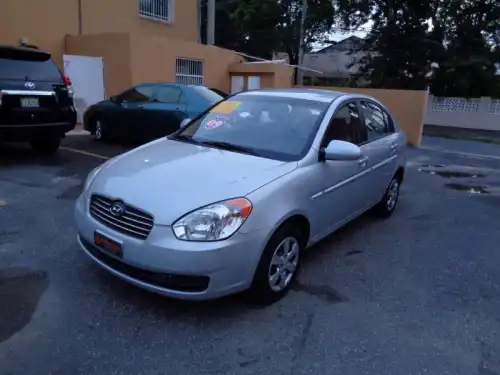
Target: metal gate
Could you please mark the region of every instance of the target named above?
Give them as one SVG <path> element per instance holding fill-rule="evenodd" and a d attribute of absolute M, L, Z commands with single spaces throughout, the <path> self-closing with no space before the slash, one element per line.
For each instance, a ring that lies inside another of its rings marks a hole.
<path fill-rule="evenodd" d="M 204 77 L 204 61 L 184 58 L 176 58 L 176 82 L 178 83 L 190 85 L 203 85 Z"/>

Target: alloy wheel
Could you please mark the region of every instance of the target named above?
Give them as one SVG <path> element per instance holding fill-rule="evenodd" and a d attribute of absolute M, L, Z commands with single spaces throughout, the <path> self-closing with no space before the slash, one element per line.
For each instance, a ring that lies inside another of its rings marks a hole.
<path fill-rule="evenodd" d="M 289 285 L 297 269 L 299 258 L 300 246 L 298 240 L 293 237 L 286 237 L 276 248 L 271 259 L 268 275 L 268 280 L 270 288 L 275 292 L 281 292 Z"/>

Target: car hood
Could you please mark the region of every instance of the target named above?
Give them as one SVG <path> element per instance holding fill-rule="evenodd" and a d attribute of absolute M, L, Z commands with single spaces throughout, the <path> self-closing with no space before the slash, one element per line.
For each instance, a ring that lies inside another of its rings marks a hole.
<path fill-rule="evenodd" d="M 155 217 L 155 224 L 170 225 L 180 217 L 193 210 L 218 201 L 244 196 L 264 185 L 296 169 L 298 163 L 280 161 L 165 139 L 160 139 L 123 154 L 107 162 L 95 177 L 90 187 L 90 192 L 105 195 L 113 199 L 117 199 L 150 213 Z"/>

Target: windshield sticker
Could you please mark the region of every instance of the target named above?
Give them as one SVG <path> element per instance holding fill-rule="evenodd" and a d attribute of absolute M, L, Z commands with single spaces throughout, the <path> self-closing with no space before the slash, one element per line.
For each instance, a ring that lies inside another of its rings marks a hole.
<path fill-rule="evenodd" d="M 207 129 L 214 129 L 224 124 L 224 121 L 223 121 L 219 119 L 212 119 L 206 122 L 205 127 Z"/>
<path fill-rule="evenodd" d="M 228 114 L 232 113 L 235 109 L 241 105 L 243 103 L 236 101 L 226 101 L 220 103 L 210 110 L 210 112 L 214 113 L 223 114 Z"/>

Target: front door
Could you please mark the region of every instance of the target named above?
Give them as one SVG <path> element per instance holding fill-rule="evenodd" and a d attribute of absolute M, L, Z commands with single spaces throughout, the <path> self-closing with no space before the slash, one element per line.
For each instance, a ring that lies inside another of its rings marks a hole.
<path fill-rule="evenodd" d="M 364 153 L 359 160 L 349 161 L 323 161 L 316 167 L 315 178 L 311 181 L 317 181 L 312 184 L 314 191 L 310 198 L 313 203 L 313 210 L 319 214 L 315 216 L 314 228 L 316 232 L 323 235 L 342 225 L 360 213 L 367 204 L 366 191 L 366 186 L 369 182 L 370 170 Z M 347 141 L 361 146 L 366 140 L 366 133 L 363 126 L 356 101 L 352 100 L 342 103 L 332 118 L 323 138 L 322 147 L 326 147 L 330 141 L 335 140 Z"/>
<path fill-rule="evenodd" d="M 113 113 L 112 126 L 114 134 L 134 140 L 139 141 L 143 139 L 143 133 L 144 126 L 150 122 L 151 118 L 146 110 L 147 106 L 152 100 L 154 89 L 154 85 L 147 84 L 143 85 L 139 85 L 127 90 L 118 96 L 118 100 L 117 104 L 119 107 Z"/>

